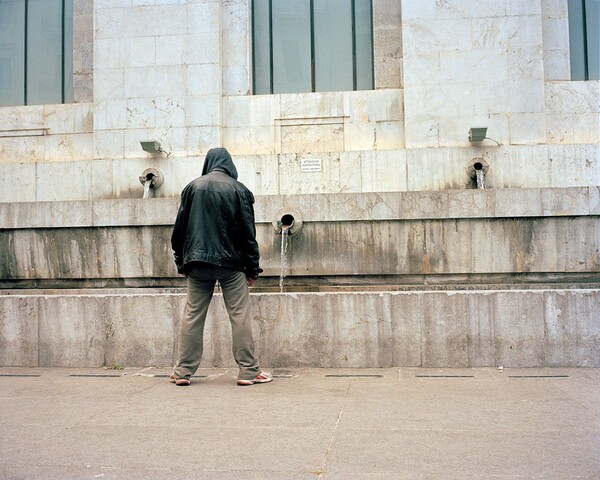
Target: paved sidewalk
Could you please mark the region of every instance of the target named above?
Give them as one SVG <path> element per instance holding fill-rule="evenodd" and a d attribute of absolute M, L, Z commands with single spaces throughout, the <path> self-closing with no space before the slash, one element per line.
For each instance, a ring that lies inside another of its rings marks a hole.
<path fill-rule="evenodd" d="M 0 367 L 0 479 L 287 479 L 333 479 L 354 480 L 504 478 L 600 479 L 600 369 L 433 369 L 405 368 L 356 370 L 328 369 L 273 370 L 277 377 L 272 384 L 237 387 L 233 369 L 202 369 L 189 387 L 176 387 L 167 381 L 168 369 L 32 369 Z"/>

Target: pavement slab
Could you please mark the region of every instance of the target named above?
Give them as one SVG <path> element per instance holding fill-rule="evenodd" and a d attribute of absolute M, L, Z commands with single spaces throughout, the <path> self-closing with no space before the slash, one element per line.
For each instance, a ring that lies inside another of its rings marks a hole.
<path fill-rule="evenodd" d="M 189 387 L 177 387 L 168 382 L 169 369 L 151 368 L 100 369 L 0 367 L 0 479 L 225 479 L 339 479 L 352 480 L 501 478 L 600 479 L 600 369 L 587 368 L 555 369 L 511 369 L 483 368 L 461 369 L 396 368 L 378 369 L 274 369 L 275 381 L 267 385 L 236 386 L 236 369 L 200 369 Z"/>

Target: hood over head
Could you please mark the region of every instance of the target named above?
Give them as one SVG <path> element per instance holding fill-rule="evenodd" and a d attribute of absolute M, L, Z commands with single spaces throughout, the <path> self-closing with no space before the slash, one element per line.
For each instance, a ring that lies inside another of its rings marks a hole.
<path fill-rule="evenodd" d="M 202 171 L 202 176 L 214 170 L 222 171 L 231 177 L 237 180 L 238 173 L 231 156 L 225 148 L 213 148 L 208 151 L 205 160 Z"/>

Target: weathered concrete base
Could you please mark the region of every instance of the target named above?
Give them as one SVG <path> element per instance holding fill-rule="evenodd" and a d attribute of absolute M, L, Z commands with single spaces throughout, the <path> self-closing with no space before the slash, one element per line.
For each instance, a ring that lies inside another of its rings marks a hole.
<path fill-rule="evenodd" d="M 391 367 L 396 366 L 463 367 L 485 366 L 542 367 L 600 366 L 600 289 L 539 290 L 420 291 L 321 293 L 264 293 L 252 295 L 255 338 L 262 365 L 270 367 Z M 184 309 L 185 290 L 122 289 L 87 291 L 12 291 L 0 296 L 0 366 L 49 366 L 94 367 L 105 365 L 147 366 L 170 366 L 174 363 L 178 324 Z M 221 296 L 217 294 L 212 304 L 206 329 L 203 366 L 233 366 L 229 324 Z"/>

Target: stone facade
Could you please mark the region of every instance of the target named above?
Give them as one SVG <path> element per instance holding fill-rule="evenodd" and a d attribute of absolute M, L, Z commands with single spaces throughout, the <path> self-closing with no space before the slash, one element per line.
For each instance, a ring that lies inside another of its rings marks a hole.
<path fill-rule="evenodd" d="M 567 0 L 500 1 L 373 0 L 375 91 L 251 96 L 250 5 L 249 0 L 135 1 L 75 0 L 74 67 L 76 104 L 0 108 L 0 141 L 1 155 L 0 202 L 59 201 L 141 197 L 142 191 L 137 176 L 149 166 L 163 169 L 166 180 L 156 196 L 176 197 L 184 185 L 199 173 L 199 158 L 212 146 L 226 146 L 239 161 L 243 181 L 263 195 L 455 189 L 465 187 L 464 164 L 476 156 L 490 163 L 490 187 L 587 187 L 600 183 L 600 82 L 569 82 Z M 146 155 L 138 144 L 143 139 L 158 139 L 170 157 Z M 472 146 L 468 140 L 469 127 L 487 126 L 490 139 Z M 321 159 L 321 173 L 300 173 L 302 158 Z"/>
<path fill-rule="evenodd" d="M 206 150 L 223 145 L 233 154 L 241 179 L 256 195 L 257 232 L 264 274 L 251 299 L 262 364 L 270 366 L 599 366 L 598 324 L 600 263 L 600 81 L 570 82 L 567 0 L 373 0 L 374 90 L 252 96 L 250 0 L 74 0 L 74 104 L 0 107 L 0 365 L 80 366 L 172 364 L 184 296 L 183 279 L 176 275 L 168 243 L 181 189 L 199 174 Z M 212 304 L 203 365 L 230 366 L 228 321 L 222 303 Z M 286 292 L 279 293 L 281 238 L 271 223 L 286 209 L 303 215 L 304 229 L 290 237 Z M 158 167 L 165 179 L 150 199 L 142 199 L 141 172 Z M 157 139 L 169 155 L 145 153 L 139 141 Z M 483 126 L 491 140 L 470 144 L 468 129 Z M 485 189 L 475 189 L 474 164 L 485 165 Z M 321 168 L 303 169 L 305 160 Z"/>

